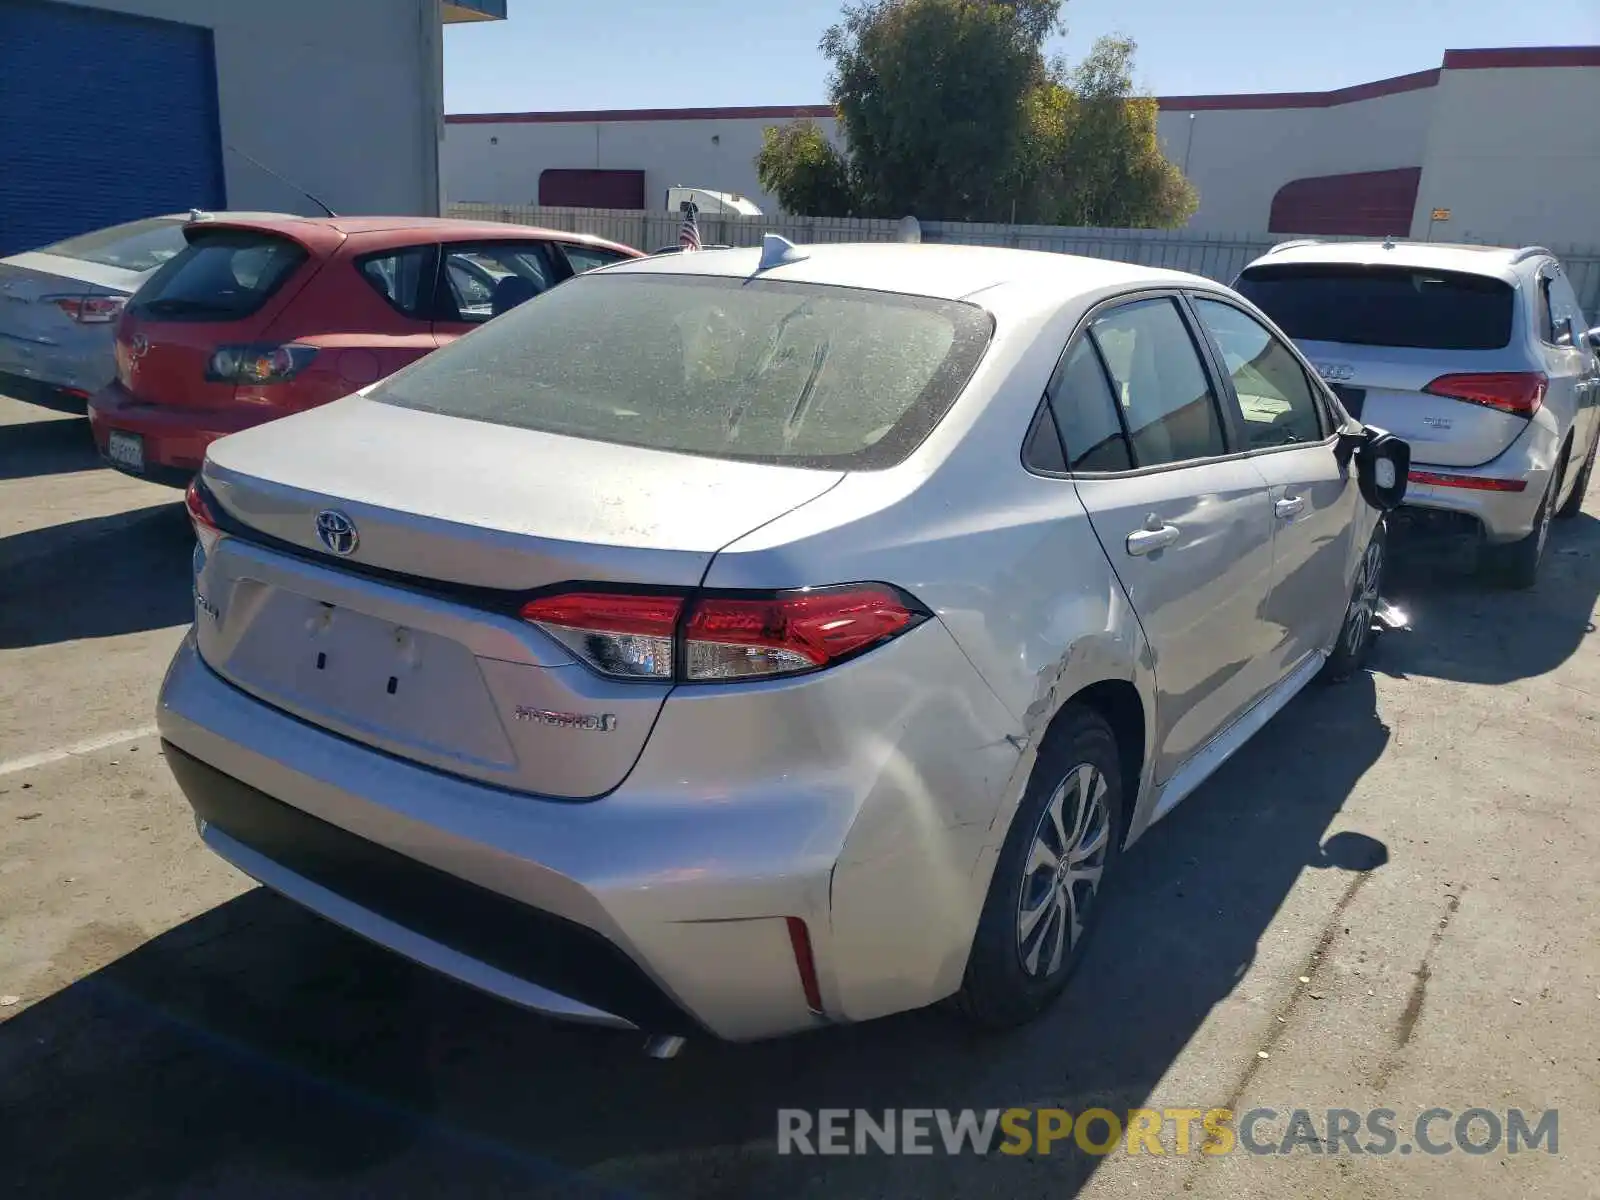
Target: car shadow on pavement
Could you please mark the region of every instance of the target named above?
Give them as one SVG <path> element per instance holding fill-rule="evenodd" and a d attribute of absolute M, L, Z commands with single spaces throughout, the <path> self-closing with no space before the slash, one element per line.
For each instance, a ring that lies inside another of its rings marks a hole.
<path fill-rule="evenodd" d="M 1385 592 L 1409 617 L 1411 628 L 1392 637 L 1379 668 L 1397 676 L 1418 675 L 1479 684 L 1502 684 L 1547 673 L 1564 663 L 1595 630 L 1594 611 L 1600 592 L 1600 519 L 1583 512 L 1572 519 L 1554 521 L 1537 585 L 1526 592 L 1499 588 L 1465 569 L 1431 570 L 1422 562 L 1409 563 L 1397 551 Z"/>
<path fill-rule="evenodd" d="M 1349 793 L 1389 742 L 1367 674 L 1340 686 L 1311 688 L 1123 859 L 1093 945 L 1063 1003 L 1035 1025 L 1000 1036 L 974 1033 L 941 1008 L 752 1046 L 694 1041 L 672 1062 L 645 1058 L 640 1037 L 552 1024 L 400 961 L 258 888 L 159 937 L 0 1025 L 0 1102 L 13 1148 L 6 1172 L 22 1194 L 76 1196 L 567 1196 L 1074 1195 L 1099 1162 L 1072 1149 L 1041 1158 L 800 1157 L 774 1153 L 779 1108 L 1138 1107 L 1253 962 L 1259 941 L 1303 871 L 1332 870 L 1358 876 L 1387 862 L 1387 848 L 1358 832 L 1327 833 Z M 1237 1048 L 1240 1086 L 1254 1062 L 1254 1044 Z"/>
<path fill-rule="evenodd" d="M 29 478 L 91 470 L 101 466 L 87 419 L 46 418 L 41 420 L 12 424 L 0 424 L 0 480 Z"/>
<path fill-rule="evenodd" d="M 45 645 L 78 639 L 103 637 L 187 624 L 193 617 L 191 569 L 194 536 L 182 503 L 168 503 L 41 528 L 0 538 L 0 650 Z"/>

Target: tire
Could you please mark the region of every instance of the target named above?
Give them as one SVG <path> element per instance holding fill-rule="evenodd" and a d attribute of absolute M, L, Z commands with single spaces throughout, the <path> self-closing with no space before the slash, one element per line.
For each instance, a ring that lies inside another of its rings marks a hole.
<path fill-rule="evenodd" d="M 1046 738 L 996 864 L 955 1007 L 972 1023 L 991 1029 L 1011 1028 L 1041 1015 L 1061 994 L 1079 964 L 1102 907 L 1102 883 L 1118 858 L 1122 836 L 1124 784 L 1116 737 L 1107 722 L 1095 711 L 1073 703 L 1062 710 Z M 1058 853 L 1062 844 L 1072 848 L 1068 856 Z M 1076 879 L 1066 866 L 1077 863 Z"/>
<path fill-rule="evenodd" d="M 1555 513 L 1556 519 L 1571 519 L 1579 514 L 1592 476 L 1600 443 L 1600 434 L 1597 434 L 1591 445 L 1573 489 L 1567 500 Z"/>
<path fill-rule="evenodd" d="M 1559 493 L 1562 473 L 1559 469 L 1553 476 L 1536 512 L 1532 531 L 1523 538 L 1508 544 L 1483 546 L 1480 570 L 1488 577 L 1506 588 L 1525 591 L 1536 584 L 1548 537 L 1554 503 Z"/>
<path fill-rule="evenodd" d="M 1385 518 L 1380 517 L 1363 552 L 1347 607 L 1342 618 L 1339 635 L 1321 673 L 1324 681 L 1334 683 L 1347 680 L 1364 668 L 1375 639 L 1371 628 L 1380 597 L 1387 563 L 1387 527 Z"/>

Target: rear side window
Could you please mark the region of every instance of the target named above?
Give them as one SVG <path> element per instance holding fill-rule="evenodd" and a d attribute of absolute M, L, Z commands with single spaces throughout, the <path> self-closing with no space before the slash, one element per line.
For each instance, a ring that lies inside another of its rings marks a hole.
<path fill-rule="evenodd" d="M 432 270 L 433 254 L 431 246 L 418 246 L 365 256 L 356 262 L 357 269 L 368 284 L 399 312 L 414 319 L 429 320 L 434 280 Z"/>
<path fill-rule="evenodd" d="M 1090 326 L 1108 370 L 1139 467 L 1180 462 L 1225 454 L 1226 445 L 1217 403 L 1191 335 L 1172 299 L 1160 299 L 1133 303 L 1110 311 Z"/>
<path fill-rule="evenodd" d="M 1061 431 L 1071 470 L 1084 472 L 1126 471 L 1133 465 L 1113 394 L 1107 376 L 1092 342 L 1082 337 L 1063 362 L 1050 388 L 1051 404 Z"/>
<path fill-rule="evenodd" d="M 1510 284 L 1487 276 L 1403 267 L 1314 264 L 1306 265 L 1264 265 L 1246 269 L 1235 288 L 1262 309 L 1294 340 L 1442 350 L 1483 350 L 1504 348 L 1511 340 L 1515 292 Z"/>
<path fill-rule="evenodd" d="M 627 273 L 584 274 L 537 297 L 387 379 L 368 395 L 375 401 L 492 423 L 596 440 L 737 460 L 838 469 L 879 469 L 897 464 L 920 443 L 955 402 L 988 344 L 993 324 L 987 312 L 967 303 L 775 280 Z"/>
<path fill-rule="evenodd" d="M 40 248 L 40 252 L 136 272 L 152 271 L 181 253 L 187 244 L 182 231 L 186 220 L 179 218 L 151 218 L 109 227 L 80 235 Z"/>
<path fill-rule="evenodd" d="M 270 234 L 245 230 L 218 230 L 194 235 L 185 249 L 151 276 L 135 295 L 129 307 L 136 315 L 164 321 L 227 321 L 247 317 L 259 310 L 308 257 L 304 248 L 292 240 Z"/>
<path fill-rule="evenodd" d="M 579 274 L 624 260 L 630 257 L 605 248 L 580 244 L 562 243 L 561 247 L 574 273 Z"/>

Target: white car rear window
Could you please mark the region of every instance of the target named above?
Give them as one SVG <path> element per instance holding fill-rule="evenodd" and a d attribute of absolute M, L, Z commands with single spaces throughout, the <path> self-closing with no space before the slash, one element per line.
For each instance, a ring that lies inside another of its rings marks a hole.
<path fill-rule="evenodd" d="M 993 324 L 987 312 L 970 304 L 855 289 L 734 278 L 621 273 L 584 276 L 552 289 L 383 382 L 368 395 L 376 401 L 502 425 L 713 457 L 843 469 L 875 469 L 901 461 L 943 417 L 965 385 L 990 339 Z"/>

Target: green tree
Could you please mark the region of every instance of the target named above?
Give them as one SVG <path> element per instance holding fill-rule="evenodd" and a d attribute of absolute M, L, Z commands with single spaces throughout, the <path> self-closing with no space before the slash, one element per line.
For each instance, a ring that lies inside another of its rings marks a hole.
<path fill-rule="evenodd" d="M 828 140 L 822 130 L 812 121 L 798 121 L 783 126 L 767 127 L 763 133 L 763 146 L 756 159 L 758 177 L 763 189 L 777 197 L 784 210 L 803 215 L 832 216 L 856 215 L 857 206 L 848 161 Z"/>
<path fill-rule="evenodd" d="M 1051 77 L 1032 98 L 1027 153 L 1017 171 L 1019 189 L 1027 192 L 1034 219 L 1062 225 L 1113 227 L 1176 227 L 1193 215 L 1198 199 L 1194 187 L 1162 151 L 1157 134 L 1158 105 L 1153 98 L 1134 93 L 1132 75 L 1135 44 L 1130 38 L 1099 38 L 1085 61 L 1073 69 L 1059 61 L 1052 66 Z"/>
<path fill-rule="evenodd" d="M 823 36 L 821 47 L 835 65 L 830 92 L 848 148 L 857 199 L 863 214 L 888 217 L 911 213 L 932 219 L 1001 220 L 1010 215 L 1005 183 L 1025 129 L 1024 98 L 1046 79 L 1040 44 L 1057 22 L 1061 0 L 1008 3 L 997 0 L 861 0 L 845 9 L 842 20 Z"/>
<path fill-rule="evenodd" d="M 787 210 L 805 214 L 964 220 L 1148 226 L 1181 224 L 1195 208 L 1195 190 L 1159 150 L 1155 100 L 1135 94 L 1132 83 L 1133 43 L 1126 39 L 1102 38 L 1080 66 L 1045 62 L 1041 46 L 1060 25 L 1061 0 L 854 0 L 820 43 L 834 66 L 830 89 L 845 148 L 841 153 L 811 123 L 767 129 L 757 167 L 762 184 Z"/>

